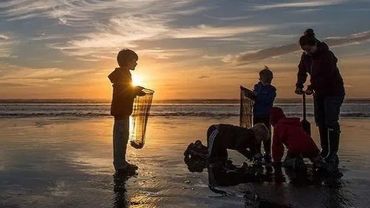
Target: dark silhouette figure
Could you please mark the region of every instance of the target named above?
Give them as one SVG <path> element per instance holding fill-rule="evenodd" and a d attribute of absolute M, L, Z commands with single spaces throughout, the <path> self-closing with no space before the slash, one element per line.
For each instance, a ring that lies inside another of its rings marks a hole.
<path fill-rule="evenodd" d="M 114 187 L 114 208 L 128 208 L 130 205 L 130 203 L 127 196 L 126 183 L 127 180 L 131 177 L 135 175 L 135 171 L 133 171 L 135 170 L 127 171 L 124 173 L 116 173 L 113 175 Z"/>
<path fill-rule="evenodd" d="M 321 155 L 328 164 L 332 166 L 333 171 L 338 169 L 339 160 L 337 154 L 339 146 L 340 128 L 339 121 L 340 108 L 343 102 L 345 94 L 345 91 L 342 77 L 337 66 L 337 59 L 334 54 L 329 48 L 327 44 L 316 39 L 313 29 L 307 29 L 299 41 L 301 47 L 304 52 L 303 53 L 298 68 L 296 88 L 295 92 L 298 94 L 303 94 L 303 86 L 309 73 L 310 77 L 310 83 L 307 88 L 306 94 L 313 94 L 314 102 L 315 121 L 319 129 L 321 148 L 322 148 Z"/>
<path fill-rule="evenodd" d="M 242 167 L 237 167 L 233 165 L 231 161 L 227 161 L 225 164 L 219 163 L 208 164 L 209 187 L 212 192 L 226 196 L 229 194 L 225 191 L 221 190 L 220 187 L 230 186 L 234 186 L 243 183 L 253 183 L 272 182 L 272 177 L 271 172 L 268 171 L 264 172 L 263 167 L 254 165 L 249 167 L 245 162 Z M 255 193 L 246 189 L 244 197 L 245 203 L 245 207 L 271 208 L 288 208 L 292 206 L 280 204 L 266 200 L 267 199 L 262 199 Z"/>
<path fill-rule="evenodd" d="M 253 92 L 254 96 L 253 117 L 253 124 L 262 123 L 266 125 L 269 130 L 271 135 L 271 126 L 269 116 L 270 110 L 273 105 L 276 94 L 276 89 L 271 83 L 273 78 L 273 74 L 271 70 L 265 65 L 265 68 L 259 72 L 259 81 L 254 87 Z M 265 163 L 271 163 L 271 136 L 264 141 L 263 140 L 264 158 Z M 261 150 L 261 141 L 258 145 L 258 150 Z"/>
<path fill-rule="evenodd" d="M 258 146 L 261 142 L 269 139 L 270 135 L 269 131 L 264 124 L 259 123 L 255 125 L 249 129 L 237 126 L 232 125 L 224 124 L 213 125 L 209 127 L 207 132 L 207 136 L 208 158 L 210 162 L 223 161 L 227 160 L 228 155 L 227 150 L 228 149 L 236 150 L 250 160 L 255 160 L 261 156 Z"/>
<path fill-rule="evenodd" d="M 350 203 L 343 195 L 340 191 L 341 184 L 342 184 L 340 179 L 326 173 L 318 171 L 310 165 L 305 166 L 299 169 L 288 167 L 282 167 L 281 162 L 279 166 L 274 166 L 274 170 L 270 169 L 269 166 L 264 167 L 258 163 L 248 166 L 247 162 L 240 166 L 235 166 L 231 160 L 221 160 L 210 163 L 203 153 L 206 147 L 199 141 L 194 142 L 190 144 L 184 153 L 184 161 L 190 172 L 202 172 L 206 167 L 208 174 L 208 186 L 211 191 L 222 196 L 232 196 L 233 194 L 224 190 L 223 187 L 231 186 L 235 186 L 239 184 L 254 183 L 262 183 L 266 182 L 278 184 L 287 182 L 295 186 L 305 187 L 315 185 L 319 186 L 324 185 L 323 188 L 328 189 L 322 203 L 328 207 L 345 207 Z M 250 190 L 245 190 L 244 195 L 245 207 L 275 208 L 288 208 L 293 206 L 269 201 L 258 196 L 258 194 Z"/>
<path fill-rule="evenodd" d="M 140 96 L 145 95 L 145 92 L 141 91 L 145 88 L 139 86 L 135 87 L 132 86 L 132 80 L 130 70 L 135 70 L 137 63 L 138 58 L 137 54 L 133 51 L 128 49 L 124 49 L 118 53 L 117 60 L 119 67 L 114 70 L 108 77 L 112 83 L 113 89 L 113 93 L 111 105 L 111 115 L 114 116 L 113 139 L 113 152 L 114 160 L 113 162 L 116 172 L 125 172 L 130 170 L 128 169 L 135 169 L 139 168 L 135 165 L 128 163 L 126 159 L 126 150 L 129 137 L 129 117 L 133 110 L 133 104 L 135 96 Z"/>

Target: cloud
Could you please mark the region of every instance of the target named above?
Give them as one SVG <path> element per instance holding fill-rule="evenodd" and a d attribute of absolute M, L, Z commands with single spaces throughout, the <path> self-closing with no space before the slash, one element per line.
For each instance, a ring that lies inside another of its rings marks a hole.
<path fill-rule="evenodd" d="M 237 26 L 233 25 L 221 26 L 216 26 L 199 23 L 199 24 L 186 27 L 180 26 L 174 22 L 185 16 L 192 16 L 217 7 L 212 5 L 208 6 L 195 6 L 192 4 L 198 0 L 184 0 L 173 2 L 170 5 L 167 0 L 141 0 L 137 1 L 125 0 L 95 1 L 79 1 L 75 0 L 67 1 L 43 0 L 34 0 L 27 4 L 22 0 L 13 0 L 11 1 L 0 2 L 1 15 L 5 20 L 12 21 L 41 17 L 56 20 L 57 23 L 66 27 L 72 28 L 72 33 L 64 34 L 57 30 L 51 30 L 47 32 L 42 31 L 41 35 L 35 37 L 31 37 L 30 40 L 42 41 L 50 48 L 59 50 L 69 56 L 73 56 L 80 60 L 91 61 L 98 61 L 98 57 L 105 55 L 110 54 L 120 48 L 134 48 L 140 51 L 140 43 L 143 41 L 157 41 L 169 39 L 212 39 L 215 41 L 223 40 L 228 41 L 237 36 L 248 33 L 265 31 L 272 28 L 269 26 Z M 170 57 L 178 55 L 182 49 L 172 49 L 168 50 L 152 48 L 147 48 L 144 52 L 158 58 L 167 59 Z M 227 21 L 243 20 L 248 17 L 239 16 L 237 17 L 225 17 L 220 19 Z"/>
<path fill-rule="evenodd" d="M 9 40 L 9 37 L 5 35 L 1 34 L 0 35 L 0 40 Z"/>
<path fill-rule="evenodd" d="M 6 65 L 7 70 L 0 71 L 0 84 L 9 84 L 9 86 L 46 86 L 51 84 L 55 84 L 61 81 L 67 80 L 84 75 L 85 74 L 90 74 L 94 72 L 93 70 L 89 71 L 90 70 L 65 70 L 57 68 L 44 68 L 40 69 L 24 67 L 20 67 L 12 65 Z"/>
<path fill-rule="evenodd" d="M 186 27 L 180 26 L 174 22 L 185 16 L 192 16 L 204 12 L 217 6 L 195 6 L 192 4 L 198 0 L 184 0 L 173 2 L 170 5 L 167 0 L 141 0 L 137 1 L 125 0 L 95 1 L 76 1 L 34 0 L 27 4 L 22 0 L 14 0 L 10 1 L 0 2 L 1 15 L 5 21 L 14 21 L 28 19 L 39 17 L 55 20 L 59 24 L 71 28 L 72 33 L 64 34 L 59 30 L 42 31 L 40 35 L 29 39 L 43 42 L 50 48 L 59 50 L 65 54 L 84 61 L 98 61 L 101 56 L 108 56 L 120 48 L 134 48 L 154 57 L 164 59 L 179 55 L 184 49 L 146 48 L 146 51 L 140 48 L 141 41 L 157 41 L 169 39 L 211 39 L 215 41 L 230 41 L 231 39 L 240 41 L 237 36 L 248 33 L 265 31 L 271 29 L 271 26 L 237 26 L 233 25 L 221 26 L 216 26 L 198 23 L 200 24 Z M 235 17 L 224 17 L 219 20 L 229 21 L 242 20 L 248 17 L 240 16 Z"/>
<path fill-rule="evenodd" d="M 240 65 L 246 64 L 264 59 L 283 55 L 295 52 L 301 50 L 297 42 L 294 44 L 288 44 L 280 46 L 272 47 L 260 50 L 253 52 L 247 52 L 240 55 L 235 56 L 231 61 L 235 62 L 237 64 L 242 64 Z M 370 40 L 370 31 L 366 31 L 360 33 L 352 34 L 348 36 L 340 37 L 329 37 L 323 40 L 331 47 L 342 46 L 344 45 L 360 43 L 361 42 Z"/>
<path fill-rule="evenodd" d="M 336 5 L 341 4 L 346 2 L 349 0 L 327 0 L 325 1 L 307 1 L 303 2 L 287 3 L 280 3 L 264 5 L 258 5 L 253 7 L 253 10 L 259 11 L 263 10 L 276 9 L 285 8 L 283 9 L 290 8 L 303 8 L 318 7 Z"/>
<path fill-rule="evenodd" d="M 74 40 L 70 40 L 65 43 L 50 44 L 50 47 L 61 50 L 68 55 L 75 56 L 86 56 L 107 54 L 120 48 L 138 48 L 138 43 L 141 41 L 147 41 L 173 39 L 186 39 L 215 38 L 219 39 L 228 38 L 248 33 L 265 31 L 271 29 L 273 26 L 255 26 L 251 27 L 245 26 L 236 26 L 216 27 L 202 24 L 198 26 L 185 28 L 180 28 L 170 25 L 171 19 L 167 18 L 162 15 L 153 15 L 123 15 L 111 18 L 106 25 L 100 25 L 98 31 L 84 34 L 82 34 Z M 148 49 L 144 51 L 149 53 L 155 51 L 154 57 L 167 58 L 172 55 L 166 50 Z M 170 50 L 172 54 L 179 52 L 184 49 L 177 49 L 175 50 Z"/>
<path fill-rule="evenodd" d="M 154 10 L 158 10 L 161 9 L 171 11 L 171 8 L 178 8 L 194 1 L 195 0 L 182 0 L 168 4 L 168 2 L 164 0 L 137 0 L 139 1 L 123 0 L 97 1 L 84 1 L 72 0 L 66 1 L 44 0 L 35 0 L 31 1 L 19 0 L 14 0 L 10 1 L 0 2 L 1 15 L 9 21 L 22 20 L 37 17 L 46 17 L 51 19 L 55 19 L 61 24 L 65 24 L 71 26 L 78 26 L 82 23 L 86 26 L 98 17 L 110 15 L 113 16 L 124 13 L 132 14 L 132 11 L 143 11 L 149 14 Z M 184 9 L 176 12 L 180 15 L 190 15 L 199 12 L 204 11 L 205 7 L 198 7 L 200 8 Z"/>
<path fill-rule="evenodd" d="M 250 27 L 246 26 L 235 26 L 215 27 L 203 24 L 196 27 L 176 29 L 168 35 L 171 37 L 176 38 L 223 38 L 230 37 L 246 33 L 257 32 L 266 31 L 272 28 L 272 26 L 254 26 Z"/>
<path fill-rule="evenodd" d="M 210 76 L 204 75 L 200 76 L 198 76 L 198 79 L 206 79 L 210 78 Z"/>
<path fill-rule="evenodd" d="M 324 40 L 327 43 L 331 46 L 337 46 L 349 44 L 354 44 L 370 40 L 370 31 L 366 31 L 364 32 L 358 33 L 350 35 L 346 37 L 330 37 Z"/>
<path fill-rule="evenodd" d="M 48 11 L 52 10 L 52 8 L 58 7 L 60 3 L 56 1 L 49 0 L 39 1 L 41 0 L 31 1 L 26 2 L 23 0 L 14 0 L 10 1 L 0 2 L 0 7 L 2 10 L 2 16 L 11 21 L 14 20 L 20 20 L 34 17 L 39 16 L 45 16 Z"/>
<path fill-rule="evenodd" d="M 109 54 L 112 50 L 115 51 L 119 48 L 136 48 L 137 46 L 136 42 L 140 40 L 147 40 L 156 39 L 169 30 L 163 21 L 160 15 L 133 16 L 129 15 L 124 15 L 111 18 L 106 25 L 99 25 L 96 31 L 82 34 L 75 38 L 66 42 L 50 44 L 50 47 L 61 50 L 68 55 L 75 56 L 89 56 L 94 55 Z"/>
<path fill-rule="evenodd" d="M 10 57 L 11 53 L 11 48 L 14 42 L 9 36 L 2 34 L 0 34 L 0 58 L 3 58 Z"/>
<path fill-rule="evenodd" d="M 153 57 L 157 59 L 168 59 L 181 56 L 182 57 L 186 56 L 195 55 L 195 51 L 194 50 L 186 49 L 180 49 L 182 48 L 176 49 L 166 49 L 157 48 L 153 49 L 147 49 L 137 50 L 137 53 L 141 55 L 147 55 Z"/>
<path fill-rule="evenodd" d="M 208 15 L 204 15 L 209 18 L 214 19 L 221 21 L 232 21 L 245 20 L 251 18 L 251 16 L 238 16 L 224 17 L 214 16 Z"/>

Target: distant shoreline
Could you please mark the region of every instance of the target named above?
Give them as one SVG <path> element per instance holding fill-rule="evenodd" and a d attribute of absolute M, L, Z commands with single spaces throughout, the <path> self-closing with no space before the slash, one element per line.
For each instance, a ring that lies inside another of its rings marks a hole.
<path fill-rule="evenodd" d="M 0 99 L 0 103 L 108 103 L 111 101 L 106 99 Z M 157 104 L 161 104 L 161 103 L 165 104 L 169 103 L 180 104 L 194 103 L 203 104 L 235 104 L 240 102 L 239 99 L 168 99 L 164 100 L 154 100 L 153 103 Z M 301 102 L 301 98 L 277 98 L 275 102 L 278 103 L 296 103 Z M 370 103 L 370 98 L 349 98 L 345 100 L 345 103 Z M 308 102 L 312 102 L 312 99 L 308 99 Z"/>

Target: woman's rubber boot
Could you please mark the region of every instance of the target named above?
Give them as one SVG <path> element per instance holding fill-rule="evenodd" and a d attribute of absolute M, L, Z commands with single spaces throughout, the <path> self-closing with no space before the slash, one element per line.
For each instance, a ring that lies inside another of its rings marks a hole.
<path fill-rule="evenodd" d="M 328 169 L 332 170 L 330 171 L 334 171 L 338 170 L 339 163 L 339 159 L 337 154 L 338 152 L 339 146 L 340 130 L 328 129 L 329 150 L 328 155 L 325 159 L 329 167 Z"/>
<path fill-rule="evenodd" d="M 320 142 L 321 148 L 322 149 L 320 155 L 323 159 L 324 158 L 328 155 L 328 137 L 329 131 L 328 133 L 328 128 L 324 127 L 319 127 Z"/>

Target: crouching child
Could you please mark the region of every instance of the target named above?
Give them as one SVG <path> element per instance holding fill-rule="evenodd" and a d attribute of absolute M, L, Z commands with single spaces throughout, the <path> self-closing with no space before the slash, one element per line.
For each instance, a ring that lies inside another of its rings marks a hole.
<path fill-rule="evenodd" d="M 217 162 L 224 162 L 228 160 L 228 154 L 227 149 L 236 150 L 247 158 L 252 161 L 261 156 L 258 149 L 260 143 L 269 139 L 270 135 L 268 128 L 264 124 L 260 123 L 255 125 L 249 129 L 237 126 L 230 125 L 226 124 L 222 124 L 214 125 L 210 126 L 207 132 L 208 159 L 210 163 Z"/>
<path fill-rule="evenodd" d="M 321 161 L 320 152 L 318 148 L 313 140 L 304 130 L 300 122 L 299 118 L 292 117 L 290 118 L 286 117 L 282 109 L 277 107 L 272 107 L 270 115 L 270 122 L 274 128 L 272 144 L 272 153 L 273 163 L 276 169 L 281 167 L 281 160 L 284 154 L 284 145 L 287 149 L 287 155 L 284 162 L 284 166 L 292 168 L 299 170 L 305 169 L 303 158 L 309 158 L 312 162 L 316 168 L 321 167 Z"/>

